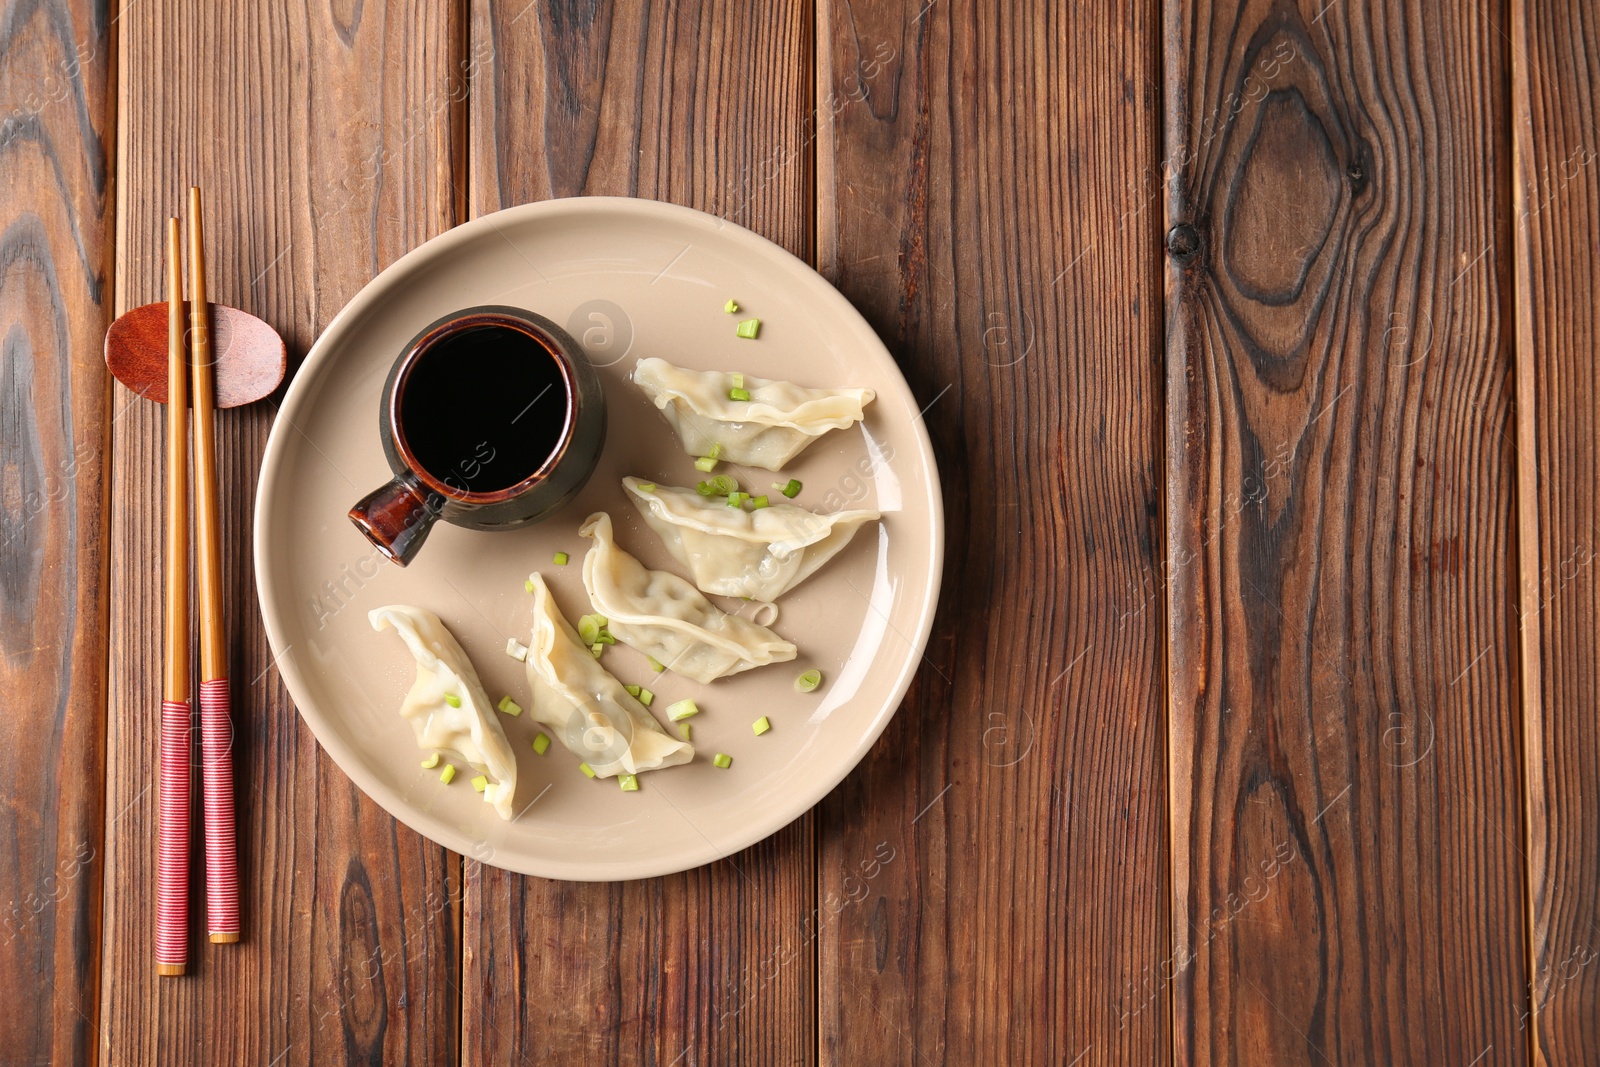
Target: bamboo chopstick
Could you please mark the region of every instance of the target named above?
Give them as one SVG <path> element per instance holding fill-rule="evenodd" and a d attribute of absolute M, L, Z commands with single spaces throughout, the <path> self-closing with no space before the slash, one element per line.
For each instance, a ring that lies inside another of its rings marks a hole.
<path fill-rule="evenodd" d="M 164 673 L 161 725 L 156 952 L 158 976 L 183 975 L 186 966 L 191 784 L 189 630 L 188 597 L 188 502 L 187 498 L 188 412 L 185 330 L 179 220 L 170 217 L 167 228 L 168 367 Z"/>
<path fill-rule="evenodd" d="M 222 615 L 214 414 L 215 396 L 200 191 L 191 187 L 189 201 L 191 343 L 190 356 L 194 387 L 194 442 L 201 675 L 200 689 L 204 835 L 205 841 L 208 927 L 211 942 L 230 943 L 240 939 L 235 812 L 232 773 L 232 728 L 224 621 Z"/>

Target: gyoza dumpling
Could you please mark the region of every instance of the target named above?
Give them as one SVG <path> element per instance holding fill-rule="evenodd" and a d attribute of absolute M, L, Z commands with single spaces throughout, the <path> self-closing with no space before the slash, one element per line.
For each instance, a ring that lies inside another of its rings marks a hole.
<path fill-rule="evenodd" d="M 422 608 L 393 604 L 370 611 L 368 620 L 376 631 L 390 626 L 404 639 L 416 662 L 416 679 L 401 705 L 401 714 L 412 723 L 419 746 L 425 750 L 446 750 L 456 753 L 490 781 L 483 794 L 503 819 L 511 820 L 517 772 L 515 757 L 475 670 L 464 651 L 436 615 Z"/>
<path fill-rule="evenodd" d="M 777 471 L 823 434 L 863 420 L 863 407 L 876 397 L 870 388 L 819 389 L 745 375 L 742 388 L 749 393 L 749 400 L 735 401 L 728 396 L 734 380 L 729 372 L 684 370 L 656 357 L 640 360 L 632 377 L 674 428 L 684 449 L 693 456 L 711 456 L 714 445 L 720 446 L 719 457 L 729 462 Z"/>
<path fill-rule="evenodd" d="M 795 659 L 796 647 L 764 626 L 719 610 L 682 578 L 669 572 L 650 570 L 615 544 L 610 516 L 603 512 L 590 515 L 578 533 L 595 541 L 584 559 L 583 580 L 595 611 L 606 617 L 609 632 L 622 642 L 651 657 L 673 671 L 703 683 L 760 666 Z"/>
<path fill-rule="evenodd" d="M 622 483 L 649 525 L 657 532 L 675 558 L 691 571 L 695 585 L 703 592 L 770 602 L 800 583 L 845 547 L 862 524 L 881 518 L 877 511 L 859 510 L 823 515 L 786 503 L 753 510 L 727 506 L 723 496 L 705 497 L 693 490 L 648 483 L 634 477 L 625 477 Z"/>
<path fill-rule="evenodd" d="M 691 745 L 668 735 L 646 709 L 595 658 L 557 608 L 541 576 L 536 573 L 530 577 L 533 584 L 533 633 L 526 661 L 527 675 L 533 694 L 531 714 L 600 777 L 665 768 L 689 762 L 695 753 Z"/>

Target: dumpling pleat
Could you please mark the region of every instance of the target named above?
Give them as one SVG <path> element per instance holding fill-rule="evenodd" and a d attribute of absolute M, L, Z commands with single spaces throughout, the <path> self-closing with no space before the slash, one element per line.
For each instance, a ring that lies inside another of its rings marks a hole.
<path fill-rule="evenodd" d="M 659 769 L 689 762 L 695 754 L 691 745 L 668 735 L 647 710 L 596 660 L 558 609 L 541 575 L 533 574 L 533 632 L 525 664 L 533 696 L 529 713 L 601 777 Z"/>
<path fill-rule="evenodd" d="M 593 608 L 608 620 L 608 629 L 618 640 L 657 660 L 669 669 L 703 683 L 760 666 L 795 659 L 796 647 L 768 628 L 718 609 L 685 580 L 670 572 L 650 570 L 616 544 L 610 516 L 602 511 L 589 517 L 578 532 L 594 541 L 584 560 L 583 577 Z"/>
<path fill-rule="evenodd" d="M 870 388 L 820 389 L 746 375 L 742 379 L 750 400 L 736 401 L 728 396 L 733 379 L 729 372 L 685 370 L 656 357 L 639 361 L 632 378 L 672 426 L 686 452 L 697 457 L 716 454 L 730 462 L 778 471 L 823 434 L 850 426 L 864 418 L 864 408 L 876 398 Z"/>
<path fill-rule="evenodd" d="M 689 570 L 698 589 L 710 594 L 771 601 L 794 588 L 843 550 L 863 524 L 880 519 L 880 512 L 870 510 L 845 511 L 824 515 L 787 503 L 754 510 L 728 507 L 722 497 L 704 497 L 691 489 L 647 483 L 635 477 L 625 477 L 622 484 L 648 524 L 659 535 L 676 560 Z"/>
<path fill-rule="evenodd" d="M 512 802 L 517 780 L 517 762 L 475 669 L 460 645 L 435 614 L 422 608 L 392 604 L 369 612 L 369 621 L 376 631 L 391 627 L 403 638 L 416 663 L 416 678 L 401 707 L 401 715 L 411 722 L 420 748 L 453 752 L 491 779 L 483 794 L 504 820 L 513 818 Z M 445 696 L 456 698 L 459 706 L 452 706 Z"/>

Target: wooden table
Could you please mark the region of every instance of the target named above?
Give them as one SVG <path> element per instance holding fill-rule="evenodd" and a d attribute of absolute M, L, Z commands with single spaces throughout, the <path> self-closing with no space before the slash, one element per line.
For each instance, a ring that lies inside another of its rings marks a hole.
<path fill-rule="evenodd" d="M 1592 1064 L 1600 1061 L 1600 734 L 1596 727 L 1597 318 L 1600 314 L 1600 23 L 1592 0 L 1164 0 L 426 0 L 239 3 L 190 0 L 7 0 L 0 23 L 0 747 L 8 764 L 0 829 L 0 1062 L 842 1064 Z M 116 312 L 161 297 L 161 224 L 192 181 L 207 189 L 214 296 L 273 322 L 298 360 L 343 302 L 395 257 L 466 218 L 544 197 L 621 193 L 686 203 L 756 229 L 814 264 L 871 319 L 922 400 L 945 480 L 949 551 L 940 616 L 912 692 L 867 760 L 822 805 L 767 841 L 718 865 L 642 883 L 584 886 L 513 876 L 435 847 L 378 810 L 320 751 L 278 681 L 255 608 L 248 519 L 273 405 L 223 413 L 220 431 L 246 922 L 241 946 L 198 948 L 190 977 L 158 980 L 152 967 L 162 426 L 160 410 L 107 381 L 99 344 Z"/>

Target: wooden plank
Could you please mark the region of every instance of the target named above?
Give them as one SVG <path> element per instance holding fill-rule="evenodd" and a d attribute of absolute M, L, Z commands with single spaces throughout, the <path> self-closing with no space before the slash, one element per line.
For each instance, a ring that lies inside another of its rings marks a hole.
<path fill-rule="evenodd" d="M 1518 1023 L 1525 986 L 1517 679 L 1509 337 L 1504 38 L 1482 5 L 1393 5 L 1355 0 L 1300 5 L 1171 0 L 1167 8 L 1169 195 L 1168 521 L 1174 925 L 1179 972 L 1172 992 L 1177 1063 L 1522 1063 L 1528 1051 Z"/>
<path fill-rule="evenodd" d="M 0 989 L 26 991 L 0 1019 L 0 1058 L 17 1063 L 86 1063 L 94 1059 L 100 948 L 100 894 L 104 871 L 104 716 L 106 625 L 104 508 L 108 388 L 100 344 L 110 311 L 110 36 L 103 7 L 79 0 L 11 8 L 0 28 L 0 216 L 0 690 L 12 696 L 13 712 L 0 717 L 0 746 L 14 767 L 0 837 Z"/>
<path fill-rule="evenodd" d="M 806 106 L 811 82 L 810 6 L 798 0 L 737 6 L 693 0 L 667 4 L 530 4 L 525 0 L 475 0 L 470 57 L 476 64 L 471 118 L 472 208 L 476 214 L 527 201 L 581 194 L 635 195 L 687 204 L 741 222 L 809 260 L 812 173 L 807 152 Z M 813 898 L 813 820 L 809 814 L 768 840 L 724 861 L 682 875 L 624 884 L 570 884 L 523 877 L 467 861 L 463 991 L 464 1060 L 495 1065 L 534 1049 L 550 1062 L 806 1063 L 814 1057 L 814 970 L 809 952 L 780 957 L 783 935 L 797 928 Z"/>
<path fill-rule="evenodd" d="M 161 412 L 137 401 L 115 426 L 111 694 L 107 811 L 127 813 L 106 851 L 120 877 L 106 884 L 102 1040 L 109 1062 L 319 1063 L 333 1061 L 453 1063 L 458 1052 L 459 860 L 402 827 L 367 799 L 323 755 L 278 682 L 256 609 L 249 527 L 260 457 L 274 413 L 273 403 L 218 414 L 226 602 L 237 606 L 230 618 L 244 941 L 231 947 L 205 944 L 201 872 L 195 872 L 189 977 L 156 979 L 152 962 L 155 798 L 152 789 L 159 667 Z M 191 181 L 205 189 L 212 298 L 257 312 L 283 331 L 297 360 L 327 321 L 380 267 L 455 221 L 451 167 L 460 146 L 460 15 L 452 2 L 232 5 L 186 0 L 141 0 L 137 16 L 120 23 L 119 309 L 160 297 L 162 219 L 178 211 Z"/>
<path fill-rule="evenodd" d="M 1161 458 L 1157 5 L 1133 0 L 1088 21 L 1050 0 L 985 4 L 826 0 L 821 11 L 819 243 L 823 269 L 889 342 L 919 399 L 942 467 L 948 544 L 941 609 L 923 669 L 881 742 L 823 806 L 817 916 L 823 1061 L 836 1064 L 1159 1063 L 1168 1057 L 1167 997 L 1150 984 L 1168 954 L 1159 494 Z"/>
<path fill-rule="evenodd" d="M 1531 907 L 1532 989 L 1526 1020 L 1540 1064 L 1600 1062 L 1600 844 L 1593 831 L 1600 818 L 1600 737 L 1592 727 L 1600 648 L 1595 611 L 1600 588 L 1595 572 L 1600 502 L 1595 486 L 1600 405 L 1595 359 L 1600 337 L 1600 273 L 1593 260 L 1600 245 L 1600 140 L 1593 120 L 1600 105 L 1600 28 L 1591 3 L 1512 3 L 1511 60 L 1515 151 L 1513 231 L 1516 260 L 1518 501 L 1522 573 L 1519 632 L 1523 642 L 1528 876 Z"/>

